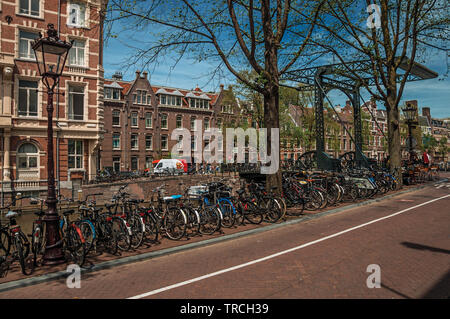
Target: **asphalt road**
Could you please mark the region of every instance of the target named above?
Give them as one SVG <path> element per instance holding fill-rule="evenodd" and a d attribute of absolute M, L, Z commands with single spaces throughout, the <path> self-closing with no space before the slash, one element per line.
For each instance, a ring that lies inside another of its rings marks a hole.
<path fill-rule="evenodd" d="M 183 298 L 191 299 L 216 298 L 220 299 L 307 298 L 450 298 L 450 183 L 430 186 L 418 191 L 402 195 L 373 204 L 252 235 L 182 252 L 81 275 L 81 288 L 68 288 L 65 279 L 7 291 L 0 293 L 0 298 Z"/>

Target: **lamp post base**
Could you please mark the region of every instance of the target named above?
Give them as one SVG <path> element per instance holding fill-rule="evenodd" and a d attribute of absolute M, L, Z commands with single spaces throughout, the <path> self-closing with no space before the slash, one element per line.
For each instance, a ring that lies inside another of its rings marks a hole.
<path fill-rule="evenodd" d="M 45 217 L 43 218 L 46 224 L 47 245 L 45 248 L 45 252 L 43 258 L 42 265 L 56 265 L 61 264 L 66 262 L 62 247 L 63 247 L 63 241 L 60 235 L 59 218 L 56 212 L 49 210 L 52 212 L 47 213 Z"/>

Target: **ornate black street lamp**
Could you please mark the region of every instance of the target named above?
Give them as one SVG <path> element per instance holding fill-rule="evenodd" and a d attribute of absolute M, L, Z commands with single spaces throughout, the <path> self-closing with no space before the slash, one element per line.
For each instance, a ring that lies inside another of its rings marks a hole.
<path fill-rule="evenodd" d="M 413 149 L 413 143 L 412 128 L 416 123 L 416 117 L 417 111 L 416 107 L 412 104 L 408 103 L 405 107 L 402 108 L 406 123 L 408 127 L 409 151 L 410 160 L 411 162 L 414 158 Z"/>
<path fill-rule="evenodd" d="M 73 44 L 60 40 L 53 24 L 48 24 L 47 37 L 43 38 L 41 34 L 39 38 L 34 41 L 32 45 L 38 66 L 39 72 L 43 82 L 47 89 L 48 100 L 47 101 L 47 113 L 48 119 L 47 136 L 47 163 L 48 191 L 46 203 L 48 208 L 44 218 L 46 225 L 46 245 L 43 260 L 43 265 L 55 265 L 65 262 L 64 254 L 62 250 L 62 241 L 59 230 L 59 217 L 57 211 L 57 201 L 55 188 L 54 169 L 54 159 L 53 155 L 54 151 L 53 142 L 53 99 L 54 89 L 58 83 L 64 67 L 68 53 Z"/>

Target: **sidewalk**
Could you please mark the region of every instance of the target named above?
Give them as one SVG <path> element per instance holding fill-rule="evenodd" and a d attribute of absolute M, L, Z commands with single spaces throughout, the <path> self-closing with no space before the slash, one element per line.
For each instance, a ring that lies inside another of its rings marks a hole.
<path fill-rule="evenodd" d="M 400 190 L 389 193 L 385 196 L 353 203 L 345 203 L 319 211 L 311 212 L 306 211 L 299 217 L 287 216 L 286 220 L 275 224 L 263 223 L 259 225 L 247 224 L 243 226 L 235 226 L 231 229 L 223 228 L 220 234 L 198 236 L 178 241 L 172 241 L 165 238 L 161 239 L 159 243 L 148 245 L 144 243 L 140 248 L 134 251 L 125 252 L 121 252 L 120 256 L 112 256 L 105 253 L 97 256 L 89 255 L 82 272 L 90 272 L 147 259 L 196 248 L 200 246 L 209 245 L 222 241 L 224 241 L 293 224 L 335 213 L 341 212 L 349 209 L 370 204 L 407 193 L 419 190 L 431 185 L 445 182 L 450 174 L 442 173 L 440 181 L 429 182 L 421 185 L 405 186 Z M 50 267 L 49 266 L 36 268 L 32 276 L 25 276 L 21 274 L 19 262 L 15 262 L 10 268 L 5 278 L 0 278 L 0 291 L 4 291 L 20 287 L 32 285 L 52 280 L 60 279 L 67 276 L 66 270 L 67 264 Z M 296 209 L 292 207 L 288 212 Z"/>

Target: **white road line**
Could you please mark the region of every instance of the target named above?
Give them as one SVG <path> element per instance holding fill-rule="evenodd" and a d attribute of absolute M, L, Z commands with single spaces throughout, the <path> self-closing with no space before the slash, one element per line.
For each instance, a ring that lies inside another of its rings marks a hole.
<path fill-rule="evenodd" d="M 445 198 L 450 197 L 450 194 L 407 208 L 387 216 L 382 217 L 339 232 L 301 245 L 261 258 L 211 273 L 198 277 L 188 280 L 164 287 L 141 294 L 127 298 L 130 299 L 138 299 L 146 297 L 186 285 L 212 277 L 219 275 L 252 265 L 258 263 L 295 251 L 315 244 L 341 235 L 366 226 L 401 214 L 414 209 L 431 203 Z"/>

